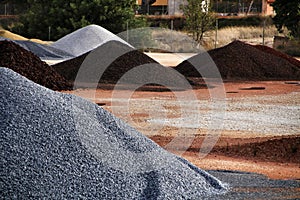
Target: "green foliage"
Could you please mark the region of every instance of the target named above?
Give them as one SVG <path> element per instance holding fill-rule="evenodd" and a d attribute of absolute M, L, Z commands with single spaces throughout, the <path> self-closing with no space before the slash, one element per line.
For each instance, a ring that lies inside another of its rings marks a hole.
<path fill-rule="evenodd" d="M 123 32 L 127 27 L 134 28 L 137 26 L 144 26 L 146 21 L 141 18 L 137 19 L 135 17 L 136 1 L 134 0 L 80 0 L 54 0 L 50 1 L 42 0 L 26 0 L 30 6 L 26 13 L 20 17 L 20 24 L 15 27 L 20 30 L 24 36 L 32 38 L 48 39 L 49 26 L 51 29 L 51 39 L 55 40 L 73 31 L 90 24 L 97 24 L 115 33 Z"/>
<path fill-rule="evenodd" d="M 210 7 L 206 0 L 204 5 L 203 6 L 202 1 L 198 0 L 187 0 L 187 4 L 184 6 L 182 6 L 182 9 L 186 18 L 186 24 L 185 28 L 186 28 L 188 32 L 192 33 L 194 39 L 198 42 L 200 42 L 203 38 L 204 33 L 207 31 L 212 29 L 215 18 L 212 12 Z"/>
<path fill-rule="evenodd" d="M 290 31 L 290 36 L 297 38 L 299 38 L 300 36 L 300 1 L 298 0 L 292 0 L 294 1 L 288 0 L 276 0 L 272 5 L 276 13 L 275 17 L 273 19 L 276 26 L 279 32 L 282 32 L 284 26 L 285 27 Z"/>

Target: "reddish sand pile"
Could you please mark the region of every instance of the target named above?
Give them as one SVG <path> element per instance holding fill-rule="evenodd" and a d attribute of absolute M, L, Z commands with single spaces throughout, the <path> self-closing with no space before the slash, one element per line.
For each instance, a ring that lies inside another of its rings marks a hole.
<path fill-rule="evenodd" d="M 0 41 L 0 66 L 3 67 L 9 68 L 36 83 L 46 87 L 53 90 L 71 90 L 71 85 L 60 75 L 52 68 L 32 53 L 26 50 L 13 42 L 9 41 Z"/>
<path fill-rule="evenodd" d="M 110 51 L 112 51 L 116 48 L 122 48 L 127 50 L 128 52 L 121 56 L 116 59 L 113 63 L 108 66 L 106 70 L 103 74 L 99 83 L 110 83 L 115 84 L 126 72 L 135 67 L 141 65 L 149 63 L 157 63 L 156 61 L 144 54 L 136 50 L 135 50 L 128 46 L 117 41 L 111 41 L 97 48 L 106 48 Z M 57 72 L 63 76 L 68 80 L 72 82 L 75 80 L 77 73 L 86 57 L 90 52 L 89 52 L 73 59 L 69 60 L 53 65 L 53 67 Z M 99 58 L 103 57 L 99 54 Z M 106 58 L 101 58 L 104 59 Z"/>
<path fill-rule="evenodd" d="M 278 79 L 283 80 L 300 80 L 300 68 L 287 59 L 274 53 L 268 53 L 261 50 L 253 46 L 240 41 L 235 41 L 223 47 L 217 49 L 211 50 L 208 52 L 218 68 L 223 79 L 229 79 L 257 80 L 267 80 L 271 79 L 276 80 Z M 185 61 L 178 65 L 175 69 L 185 76 L 190 77 L 199 77 L 200 75 L 191 63 L 197 63 L 197 59 L 204 57 L 199 54 Z"/>

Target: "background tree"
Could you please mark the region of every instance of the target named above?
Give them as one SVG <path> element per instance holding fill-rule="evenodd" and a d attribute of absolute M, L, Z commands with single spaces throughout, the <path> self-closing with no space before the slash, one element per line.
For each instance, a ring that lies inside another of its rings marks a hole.
<path fill-rule="evenodd" d="M 21 13 L 25 13 L 24 12 L 28 6 L 27 2 L 23 0 L 0 0 L 0 7 L 2 3 L 3 7 L 5 4 L 7 7 L 7 11 L 9 15 L 17 15 Z"/>
<path fill-rule="evenodd" d="M 294 1 L 288 0 L 276 0 L 272 5 L 276 14 L 274 18 L 273 19 L 276 26 L 279 32 L 282 32 L 283 27 L 286 27 L 290 32 L 290 36 L 297 38 L 299 38 L 300 36 L 300 1 L 298 0 L 292 0 Z"/>
<path fill-rule="evenodd" d="M 64 0 L 66 1 L 58 0 L 49 1 L 45 0 L 27 0 L 28 4 L 30 5 L 26 13 L 20 17 L 20 24 L 15 27 L 16 32 L 18 32 L 27 37 L 32 38 L 48 39 L 49 27 L 51 32 L 51 40 L 55 40 L 73 31 L 90 24 L 97 24 L 115 33 L 118 33 L 125 30 L 128 24 L 130 28 L 136 28 L 134 27 L 145 25 L 145 21 L 141 18 L 135 18 L 136 0 Z"/>
<path fill-rule="evenodd" d="M 211 8 L 207 1 L 195 0 L 187 0 L 187 4 L 182 6 L 182 9 L 186 18 L 186 23 L 185 28 L 191 33 L 192 33 L 194 39 L 198 42 L 200 42 L 203 38 L 204 33 L 209 30 L 213 29 L 213 24 L 215 20 L 214 14 L 211 12 Z"/>

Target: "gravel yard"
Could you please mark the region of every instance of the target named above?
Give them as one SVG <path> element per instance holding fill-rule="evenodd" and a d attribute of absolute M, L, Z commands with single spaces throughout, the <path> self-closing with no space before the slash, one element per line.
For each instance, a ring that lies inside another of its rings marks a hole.
<path fill-rule="evenodd" d="M 249 137 L 253 137 L 257 135 L 265 136 L 290 135 L 300 134 L 300 93 L 297 91 L 287 94 L 275 95 L 263 95 L 243 97 L 230 97 L 226 98 L 226 108 L 225 112 L 220 114 L 220 118 L 223 123 L 222 130 L 227 131 L 235 131 L 247 133 Z M 172 95 L 167 94 L 163 97 L 141 98 L 134 98 L 130 99 L 130 118 L 126 112 L 121 112 L 127 104 L 128 99 L 117 99 L 99 98 L 93 99 L 97 102 L 112 102 L 103 107 L 113 112 L 111 105 L 113 105 L 115 110 L 119 109 L 120 112 L 115 113 L 128 122 L 140 122 L 137 124 L 130 124 L 145 131 L 147 127 L 157 127 L 157 129 L 164 126 L 176 128 L 197 129 L 204 131 L 208 128 L 208 124 L 212 122 L 211 115 L 208 111 L 212 110 L 212 105 L 209 99 L 200 99 L 195 102 L 183 101 L 181 106 Z M 188 117 L 181 117 L 181 109 L 188 113 Z M 153 110 L 157 110 L 155 117 L 148 114 Z M 213 112 L 218 112 L 218 109 L 214 109 Z M 197 105 L 196 109 L 193 105 Z M 216 113 L 214 116 L 218 116 Z"/>
<path fill-rule="evenodd" d="M 100 26 L 90 25 L 74 32 L 47 46 L 37 45 L 31 42 L 23 42 L 1 41 L 0 82 L 0 109 L 3 120 L 1 128 L 1 141 L 0 196 L 9 197 L 36 197 L 77 198 L 175 199 L 198 199 L 199 195 L 203 199 L 300 199 L 300 61 L 266 47 L 249 45 L 240 41 L 235 41 L 223 47 L 209 51 L 210 59 L 208 65 L 203 60 L 203 54 L 171 54 L 151 53 L 145 54 L 135 49 L 129 44 Z M 148 65 L 149 72 L 144 70 L 114 88 L 116 83 L 137 66 Z M 74 81 L 78 77 L 80 69 L 91 65 L 95 71 L 83 70 L 90 72 L 92 76 L 83 75 L 78 84 L 72 87 Z M 95 74 L 100 65 L 106 70 L 100 82 Z M 50 66 L 39 59 L 50 59 L 48 63 L 56 63 L 57 59 L 66 61 Z M 178 81 L 182 79 L 192 87 L 182 88 Z M 201 67 L 207 68 L 209 73 L 200 75 L 196 68 L 201 71 Z M 218 70 L 211 73 L 211 64 L 216 64 Z M 134 91 L 134 83 L 142 83 L 147 81 Z M 215 81 L 219 72 L 224 80 Z M 181 73 L 173 75 L 171 67 Z M 155 83 L 157 77 L 164 81 Z M 166 82 L 173 84 L 161 84 Z"/>

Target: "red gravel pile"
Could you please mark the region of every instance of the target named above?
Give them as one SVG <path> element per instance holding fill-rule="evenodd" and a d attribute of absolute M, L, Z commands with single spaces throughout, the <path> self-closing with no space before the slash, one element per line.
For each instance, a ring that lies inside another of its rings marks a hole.
<path fill-rule="evenodd" d="M 37 56 L 21 47 L 13 42 L 4 40 L 6 41 L 0 41 L 0 66 L 3 67 L 9 68 L 36 83 L 46 87 L 53 90 L 68 90 L 72 89 L 71 85 L 58 73 L 51 67 L 44 62 L 40 60 Z"/>
<path fill-rule="evenodd" d="M 116 48 L 124 48 L 129 52 L 117 58 L 113 63 L 108 66 L 106 70 L 103 74 L 99 83 L 108 83 L 115 84 L 126 72 L 135 67 L 138 66 L 149 63 L 157 63 L 156 61 L 146 55 L 142 53 L 137 50 L 135 50 L 128 46 L 117 41 L 111 41 L 97 48 L 106 48 L 110 51 L 112 51 Z M 73 82 L 76 78 L 77 73 L 83 62 L 86 57 L 90 52 L 88 52 L 78 57 L 56 64 L 52 66 L 56 71 L 70 81 Z M 104 59 L 106 58 L 101 58 L 102 55 L 99 55 L 99 58 Z M 95 80 L 90 80 L 93 81 Z"/>
<path fill-rule="evenodd" d="M 235 41 L 225 46 L 217 49 L 207 51 L 215 63 L 219 70 L 222 78 L 227 79 L 257 80 L 300 80 L 300 68 L 281 56 L 278 56 L 277 54 L 265 52 L 253 46 L 240 41 Z M 178 65 L 175 69 L 185 76 L 188 77 L 199 77 L 200 75 L 198 72 L 190 63 L 197 63 L 197 59 L 204 57 L 199 54 L 185 61 Z"/>

